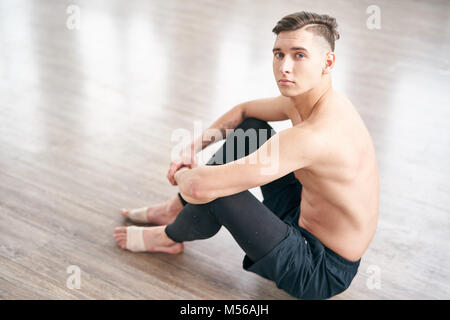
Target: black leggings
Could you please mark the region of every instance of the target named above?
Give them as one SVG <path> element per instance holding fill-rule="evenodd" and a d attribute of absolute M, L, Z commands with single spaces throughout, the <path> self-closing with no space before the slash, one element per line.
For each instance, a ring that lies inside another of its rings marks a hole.
<path fill-rule="evenodd" d="M 286 187 L 293 186 L 292 182 L 298 182 L 293 173 L 291 173 L 260 187 L 264 198 L 263 204 L 248 190 L 228 196 L 217 198 L 209 203 L 201 204 L 192 204 L 185 201 L 179 193 L 177 193 L 184 206 L 174 222 L 166 226 L 165 231 L 169 238 L 177 242 L 189 241 L 209 238 L 215 235 L 220 229 L 222 225 L 229 231 L 238 244 L 253 261 L 257 261 L 266 254 L 288 235 L 288 226 L 282 219 L 288 208 L 282 212 L 274 213 L 270 208 L 276 209 L 276 202 L 283 201 L 283 194 Z M 215 165 L 222 164 L 236 160 L 253 152 L 275 133 L 274 129 L 265 121 L 254 118 L 247 118 L 236 127 L 234 132 L 227 137 L 225 142 L 221 147 L 212 157 L 206 165 Z M 294 200 L 293 206 L 299 205 L 300 198 Z M 299 198 L 301 189 L 295 191 Z M 234 153 L 229 154 L 234 144 Z M 239 142 L 245 142 L 245 149 Z M 260 133 L 251 135 L 257 131 Z M 227 143 L 229 150 L 227 155 Z M 248 139 L 243 136 L 252 137 Z"/>

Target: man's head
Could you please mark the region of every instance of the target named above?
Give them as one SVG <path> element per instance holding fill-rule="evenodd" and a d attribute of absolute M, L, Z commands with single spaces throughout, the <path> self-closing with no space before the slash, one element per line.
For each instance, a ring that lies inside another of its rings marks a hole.
<path fill-rule="evenodd" d="M 335 40 L 339 39 L 336 20 L 330 16 L 307 12 L 302 11 L 283 17 L 272 30 L 277 36 L 274 46 L 273 69 L 274 75 L 282 95 L 291 97 L 299 95 L 310 90 L 320 84 L 321 82 L 330 77 L 330 73 L 334 65 L 335 57 L 334 52 L 335 44 Z M 283 79 L 294 81 L 290 83 L 283 83 L 279 81 Z"/>

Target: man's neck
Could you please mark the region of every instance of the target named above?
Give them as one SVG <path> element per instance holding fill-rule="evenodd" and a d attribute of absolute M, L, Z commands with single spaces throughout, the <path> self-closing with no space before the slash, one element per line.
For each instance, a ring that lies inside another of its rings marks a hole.
<path fill-rule="evenodd" d="M 332 90 L 331 77 L 328 77 L 322 81 L 319 85 L 304 93 L 295 97 L 291 97 L 291 101 L 293 102 L 295 108 L 300 114 L 303 121 L 309 118 L 313 111 L 320 101 L 326 94 Z"/>

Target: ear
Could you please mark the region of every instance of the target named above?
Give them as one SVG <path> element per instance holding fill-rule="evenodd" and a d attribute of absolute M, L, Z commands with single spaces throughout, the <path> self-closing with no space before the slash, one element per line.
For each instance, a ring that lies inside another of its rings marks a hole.
<path fill-rule="evenodd" d="M 333 68 L 335 63 L 335 55 L 333 51 L 329 51 L 331 52 L 326 53 L 325 62 L 322 74 L 329 74 Z"/>

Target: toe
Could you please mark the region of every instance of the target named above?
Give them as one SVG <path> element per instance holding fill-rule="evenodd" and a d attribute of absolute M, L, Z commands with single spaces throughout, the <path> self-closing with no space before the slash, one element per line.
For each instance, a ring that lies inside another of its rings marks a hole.
<path fill-rule="evenodd" d="M 119 245 L 120 245 L 120 242 L 126 242 L 126 228 L 124 227 L 119 227 L 114 230 L 114 238 Z"/>
<path fill-rule="evenodd" d="M 125 249 L 126 245 L 126 239 L 127 238 L 123 237 L 116 236 L 114 237 L 117 244 L 119 246 L 123 249 Z"/>
<path fill-rule="evenodd" d="M 126 227 L 116 227 L 114 231 L 115 236 L 116 235 L 120 235 L 122 234 L 126 235 Z"/>
<path fill-rule="evenodd" d="M 120 211 L 123 217 L 124 216 L 126 218 L 128 218 L 129 212 L 127 209 L 123 208 L 120 210 Z"/>
<path fill-rule="evenodd" d="M 126 239 L 126 235 L 121 234 L 117 234 L 117 236 L 115 233 L 114 237 L 116 241 L 124 240 Z"/>

